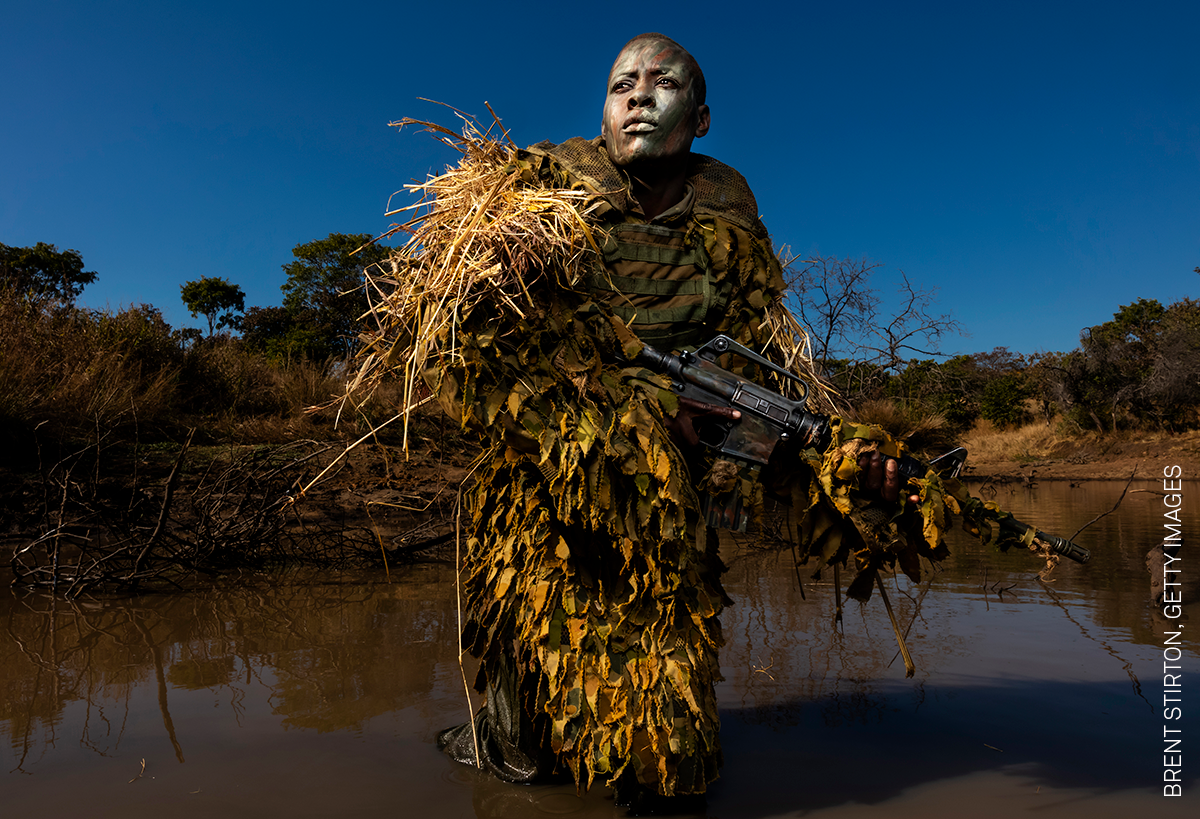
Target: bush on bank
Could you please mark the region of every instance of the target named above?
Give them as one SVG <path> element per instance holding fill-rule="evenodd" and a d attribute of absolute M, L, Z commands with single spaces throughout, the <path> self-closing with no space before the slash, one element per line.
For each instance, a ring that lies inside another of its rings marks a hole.
<path fill-rule="evenodd" d="M 7 288 L 0 291 L 0 425 L 14 444 L 27 441 L 93 442 L 98 438 L 136 438 L 144 442 L 180 439 L 186 430 L 196 428 L 200 440 L 240 443 L 276 443 L 301 437 L 344 437 L 362 433 L 366 413 L 381 421 L 388 408 L 384 395 L 357 411 L 344 412 L 338 429 L 334 425 L 335 411 L 306 412 L 307 407 L 329 403 L 342 392 L 337 360 L 273 359 L 227 334 L 201 338 L 171 328 L 158 309 L 143 303 L 115 311 L 81 308 L 59 302 L 35 300 Z"/>

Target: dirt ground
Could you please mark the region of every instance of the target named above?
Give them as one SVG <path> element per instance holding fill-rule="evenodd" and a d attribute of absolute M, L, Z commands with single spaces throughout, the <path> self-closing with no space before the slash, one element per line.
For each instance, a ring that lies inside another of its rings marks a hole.
<path fill-rule="evenodd" d="M 967 477 L 1014 481 L 1043 480 L 1127 480 L 1136 469 L 1137 478 L 1152 479 L 1163 477 L 1165 467 L 1180 466 L 1182 479 L 1200 479 L 1200 430 L 1172 435 L 1160 434 L 1136 434 L 1096 437 L 1061 444 L 1045 457 L 1011 460 L 970 458 L 966 470 Z"/>

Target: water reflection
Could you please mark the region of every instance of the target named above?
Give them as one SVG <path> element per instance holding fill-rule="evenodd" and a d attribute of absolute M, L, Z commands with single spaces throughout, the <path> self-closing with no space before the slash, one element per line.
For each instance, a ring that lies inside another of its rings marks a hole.
<path fill-rule="evenodd" d="M 841 625 L 834 622 L 832 577 L 806 582 L 802 601 L 788 553 L 727 542 L 727 589 L 738 603 L 726 614 L 721 703 L 726 766 L 709 802 L 712 816 L 847 815 L 885 805 L 892 813 L 942 811 L 969 798 L 988 816 L 988 798 L 1011 809 L 1041 809 L 1054 816 L 1100 816 L 1147 807 L 1160 816 L 1197 801 L 1155 798 L 1160 769 L 1162 621 L 1155 618 L 1142 556 L 1161 535 L 1158 498 L 1143 492 L 1079 536 L 1095 557 L 1086 568 L 1063 563 L 1050 584 L 1038 582 L 1036 562 L 1021 555 L 999 556 L 956 537 L 954 559 L 919 585 L 895 577 L 888 589 L 916 661 L 917 675 L 908 681 L 880 601 L 847 605 Z M 158 815 L 164 806 L 181 815 L 355 815 L 538 816 L 546 814 L 621 816 L 603 788 L 580 798 L 571 787 L 513 788 L 446 761 L 432 749 L 433 734 L 468 713 L 456 649 L 453 567 L 430 564 L 388 581 L 378 575 L 250 575 L 186 593 L 64 601 L 36 595 L 0 599 L 0 733 L 8 739 L 9 763 L 0 785 L 6 806 L 58 817 L 77 812 L 81 799 L 96 800 L 125 816 Z M 1018 514 L 1065 536 L 1111 506 L 1122 484 L 1047 485 L 998 498 Z M 1194 671 L 1196 638 L 1188 633 L 1184 659 Z"/>
<path fill-rule="evenodd" d="M 324 582 L 310 575 L 234 578 L 217 587 L 177 594 L 95 600 L 59 600 L 39 595 L 12 599 L 5 616 L 7 640 L 0 641 L 0 719 L 17 753 L 15 769 L 19 771 L 60 743 L 65 711 L 76 702 L 85 710 L 79 743 L 105 756 L 120 746 L 135 690 L 152 691 L 164 731 L 179 762 L 185 762 L 184 746 L 171 713 L 170 691 L 208 691 L 236 723 L 242 722 L 250 689 L 266 690 L 269 708 L 284 729 L 359 730 L 368 719 L 417 701 L 432 687 L 434 667 L 453 647 L 456 632 L 445 616 L 454 588 L 445 582 L 446 569 L 434 568 L 389 585 L 359 576 Z"/>

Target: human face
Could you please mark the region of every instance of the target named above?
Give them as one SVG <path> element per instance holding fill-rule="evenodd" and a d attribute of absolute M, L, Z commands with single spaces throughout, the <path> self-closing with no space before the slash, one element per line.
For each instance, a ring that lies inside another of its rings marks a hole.
<path fill-rule="evenodd" d="M 676 160 L 687 156 L 694 138 L 704 136 L 709 128 L 709 108 L 705 105 L 697 106 L 694 99 L 693 77 L 686 60 L 678 49 L 660 41 L 641 40 L 630 45 L 619 54 L 611 71 L 603 115 L 602 132 L 611 160 L 619 167 Z"/>

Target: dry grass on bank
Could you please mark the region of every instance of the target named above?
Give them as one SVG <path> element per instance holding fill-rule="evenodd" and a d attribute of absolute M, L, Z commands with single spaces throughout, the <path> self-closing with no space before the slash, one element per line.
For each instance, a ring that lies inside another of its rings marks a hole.
<path fill-rule="evenodd" d="M 94 442 L 181 440 L 192 427 L 198 430 L 197 441 L 243 444 L 282 444 L 302 438 L 328 440 L 355 438 L 392 415 L 401 399 L 397 389 L 386 383 L 362 406 L 332 404 L 344 393 L 345 365 L 324 361 L 299 360 L 282 362 L 248 348 L 236 338 L 220 337 L 187 342 L 166 324 L 157 310 L 144 304 L 109 312 L 34 302 L 0 287 L 0 442 Z M 306 408 L 330 404 L 326 410 L 310 413 Z"/>
<path fill-rule="evenodd" d="M 1064 447 L 1080 442 L 1081 438 L 1090 434 L 1067 436 L 1060 432 L 1061 424 L 1048 425 L 1043 421 L 1011 429 L 998 429 L 989 421 L 981 419 L 961 439 L 961 445 L 969 450 L 972 462 L 979 463 L 1008 462 L 1028 462 L 1055 457 Z"/>
<path fill-rule="evenodd" d="M 1200 475 L 1200 431 L 1172 432 L 1128 430 L 1102 434 L 1094 431 L 1071 431 L 1062 423 L 1035 423 L 1017 429 L 997 430 L 988 422 L 980 422 L 960 440 L 970 453 L 969 463 L 977 474 L 1015 477 L 1035 468 L 1038 478 L 1099 479 L 1123 479 L 1136 470 L 1143 477 L 1160 474 L 1164 465 L 1180 466 L 1187 477 Z"/>

